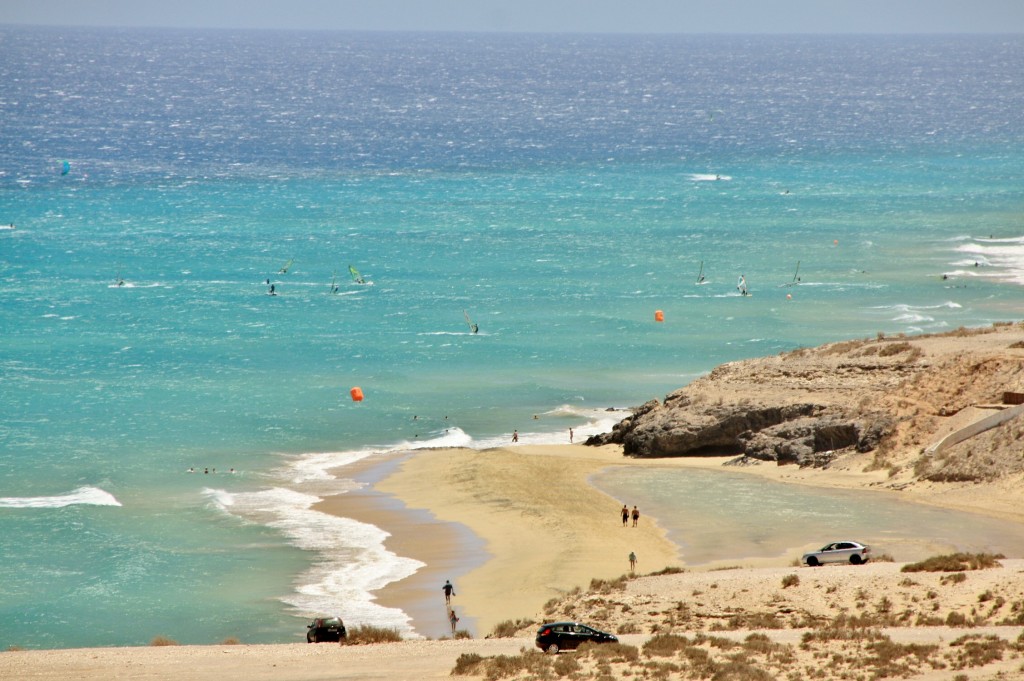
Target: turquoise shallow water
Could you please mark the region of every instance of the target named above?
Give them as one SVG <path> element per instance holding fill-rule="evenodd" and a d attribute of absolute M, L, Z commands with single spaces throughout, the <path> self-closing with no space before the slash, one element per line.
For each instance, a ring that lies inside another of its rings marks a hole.
<path fill-rule="evenodd" d="M 808 38 L 368 35 L 0 28 L 5 50 L 0 59 L 0 224 L 16 225 L 0 232 L 0 554 L 0 645 L 55 646 L 143 643 L 159 633 L 184 642 L 298 640 L 305 614 L 337 611 L 349 619 L 409 628 L 406 614 L 374 604 L 369 591 L 418 569 L 417 562 L 382 550 L 380 530 L 311 511 L 315 500 L 359 486 L 325 470 L 372 454 L 432 445 L 490 446 L 519 430 L 524 441 L 553 442 L 606 429 L 619 416 L 602 411 L 661 397 L 722 362 L 853 337 L 936 331 L 1018 318 L 1024 281 L 1021 38 Z M 350 263 L 371 283 L 359 286 L 346 277 Z M 746 276 L 752 296 L 737 295 L 738 275 Z M 358 405 L 347 394 L 354 385 L 367 395 Z M 707 284 L 694 285 L 702 261 Z"/>

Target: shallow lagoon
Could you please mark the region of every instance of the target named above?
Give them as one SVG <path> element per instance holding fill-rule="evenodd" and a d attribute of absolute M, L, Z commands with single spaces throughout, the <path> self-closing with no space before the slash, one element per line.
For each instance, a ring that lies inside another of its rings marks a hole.
<path fill-rule="evenodd" d="M 637 505 L 644 517 L 652 517 L 667 530 L 670 539 L 680 545 L 681 557 L 686 565 L 700 565 L 721 561 L 780 557 L 788 551 L 812 550 L 838 539 L 848 539 L 868 543 L 876 553 L 890 555 L 899 562 L 920 560 L 935 554 L 955 551 L 998 552 L 1010 557 L 1024 557 L 1024 536 L 1019 525 L 977 514 L 949 510 L 901 500 L 896 492 L 828 489 L 778 482 L 739 472 L 669 468 L 631 468 L 613 467 L 596 474 L 591 481 L 600 489 L 632 507 Z"/>

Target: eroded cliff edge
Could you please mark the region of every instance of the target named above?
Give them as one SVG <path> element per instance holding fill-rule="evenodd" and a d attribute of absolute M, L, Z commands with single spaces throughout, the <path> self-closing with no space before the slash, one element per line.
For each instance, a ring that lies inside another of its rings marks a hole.
<path fill-rule="evenodd" d="M 943 334 L 854 340 L 795 350 L 780 355 L 726 363 L 689 385 L 636 408 L 610 432 L 590 438 L 586 444 L 621 444 L 625 456 L 652 457 L 734 455 L 737 463 L 764 461 L 824 467 L 837 457 L 850 454 L 868 455 L 868 461 L 879 467 L 890 467 L 893 475 L 910 466 L 918 477 L 942 479 L 989 479 L 1024 468 L 1024 430 L 1018 419 L 948 450 L 941 458 L 926 449 L 945 435 L 998 409 L 1024 389 L 1024 325 L 1005 323 L 982 329 L 961 329 Z"/>

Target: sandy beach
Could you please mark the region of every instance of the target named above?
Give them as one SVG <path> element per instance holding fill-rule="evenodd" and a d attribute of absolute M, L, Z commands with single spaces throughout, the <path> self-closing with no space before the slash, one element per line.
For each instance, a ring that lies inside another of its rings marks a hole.
<path fill-rule="evenodd" d="M 941 574 L 908 581 L 891 562 L 848 567 L 796 568 L 785 563 L 634 578 L 621 593 L 594 600 L 584 591 L 592 578 L 611 580 L 628 572 L 627 555 L 631 550 L 644 557 L 637 573 L 646 574 L 681 564 L 678 548 L 667 540 L 654 520 L 642 514 L 636 528 L 623 527 L 618 517 L 619 502 L 588 485 L 588 476 L 607 465 L 721 468 L 722 458 L 623 461 L 618 447 L 518 446 L 483 451 L 452 449 L 421 451 L 404 459 L 370 491 L 324 500 L 323 508 L 382 526 L 391 533 L 388 548 L 428 563 L 415 576 L 380 591 L 379 602 L 406 609 L 421 629 L 436 631 L 444 612 L 440 585 L 450 576 L 458 587 L 453 606 L 467 619 L 472 640 L 418 640 L 366 646 L 308 645 L 303 644 L 178 646 L 74 650 L 12 651 L 0 652 L 0 678 L 50 680 L 151 679 L 305 681 L 336 679 L 404 679 L 447 678 L 462 654 L 513 656 L 532 649 L 531 624 L 513 638 L 485 639 L 496 623 L 512 619 L 542 620 L 546 602 L 561 597 L 554 618 L 570 614 L 613 630 L 643 614 L 642 631 L 666 627 L 665 617 L 685 632 L 714 630 L 726 617 L 740 613 L 817 612 L 820 617 L 839 612 L 856 613 L 860 601 L 890 597 L 903 608 L 927 599 L 926 594 L 945 591 L 942 607 L 967 611 L 976 606 L 979 592 L 996 593 L 1002 602 L 1024 602 L 1024 560 L 1008 560 L 1001 569 L 983 571 L 955 593 L 941 586 Z M 878 485 L 880 474 L 847 470 L 824 476 L 795 468 L 763 465 L 743 468 L 744 472 L 793 483 L 853 487 Z M 965 631 L 946 627 L 887 630 L 894 640 L 908 645 L 949 643 Z M 1019 515 L 1011 497 L 992 496 L 979 489 L 989 509 L 1012 521 Z M 1019 661 L 1008 659 L 986 667 L 1004 679 L 1023 679 Z M 943 495 L 929 488 L 911 496 L 936 505 L 947 497 L 959 508 L 970 494 Z M 799 629 L 769 629 L 770 640 L 795 647 L 803 631 Z M 467 530 L 483 539 L 477 561 L 458 555 L 467 548 Z M 1003 626 L 969 631 L 1013 640 L 1022 628 Z M 801 587 L 783 592 L 781 579 L 798 573 Z M 621 635 L 622 642 L 640 646 L 650 633 Z M 675 624 L 676 607 L 686 602 L 687 620 Z M 952 679 L 952 674 L 927 673 L 907 678 Z M 565 509 L 575 520 L 569 524 L 550 509 Z M 743 629 L 721 633 L 739 640 L 751 632 Z M 364 475 L 379 475 L 372 462 L 365 463 Z"/>
<path fill-rule="evenodd" d="M 728 566 L 687 567 L 679 548 L 637 500 L 615 499 L 592 486 L 590 477 L 609 466 L 721 470 L 730 457 L 626 458 L 618 445 L 514 445 L 484 450 L 453 448 L 419 450 L 391 459 L 369 459 L 338 472 L 369 484 L 366 490 L 323 499 L 317 509 L 377 525 L 389 532 L 388 549 L 426 564 L 413 576 L 378 591 L 378 602 L 405 610 L 421 637 L 439 639 L 448 635 L 441 584 L 451 578 L 457 589 L 452 602 L 469 640 L 409 640 L 399 644 L 360 646 L 282 644 L 274 646 L 181 646 L 63 651 L 8 651 L 0 654 L 0 678 L 67 679 L 223 679 L 446 678 L 461 654 L 513 655 L 532 648 L 531 633 L 543 619 L 578 618 L 625 635 L 622 641 L 639 644 L 654 632 L 714 632 L 728 628 L 734 638 L 761 628 L 752 623 L 771 621 L 765 632 L 776 642 L 798 642 L 798 630 L 843 614 L 894 627 L 891 640 L 926 641 L 947 646 L 939 654 L 956 657 L 951 639 L 984 631 L 1004 641 L 1016 640 L 1024 624 L 1024 556 L 1006 556 L 1000 565 L 952 580 L 941 573 L 902 574 L 898 562 L 873 562 L 864 566 L 796 567 L 794 550 L 779 558 L 750 561 L 737 554 Z M 875 491 L 917 503 L 984 514 L 1024 528 L 1021 473 L 1013 468 L 990 480 L 937 481 L 912 477 L 919 446 L 891 452 L 888 467 L 871 466 L 871 454 L 851 452 L 820 468 L 764 462 L 727 469 L 788 484 Z M 914 340 L 934 357 L 928 369 L 947 378 L 913 377 L 916 392 L 930 380 L 951 380 L 941 353 L 955 353 L 968 384 L 979 372 L 963 355 L 972 351 L 1007 360 L 1006 345 L 1021 341 L 1024 331 L 1018 325 L 978 337 L 952 336 L 942 350 L 943 338 Z M 932 414 L 905 421 L 914 441 L 924 443 L 983 418 L 987 412 L 965 405 L 943 422 Z M 1014 647 L 985 670 L 1004 679 L 1023 679 L 1019 654 Z M 614 580 L 629 573 L 629 553 L 640 556 L 635 576 L 614 589 L 588 593 L 592 580 Z M 954 679 L 952 667 L 910 670 L 904 678 Z M 520 620 L 515 637 L 488 638 L 496 624 Z M 639 522 L 623 526 L 619 514 L 623 504 L 640 506 Z M 893 401 L 904 399 L 889 387 Z M 652 575 L 670 567 L 672 574 Z"/>
<path fill-rule="evenodd" d="M 724 460 L 716 457 L 669 460 L 623 460 L 617 447 L 517 446 L 490 450 L 442 449 L 418 452 L 397 462 L 384 462 L 389 473 L 368 491 L 324 500 L 322 508 L 377 524 L 391 532 L 388 548 L 428 563 L 417 575 L 380 591 L 379 601 L 406 609 L 422 629 L 438 631 L 430 621 L 444 617 L 441 583 L 451 576 L 458 589 L 452 605 L 468 620 L 472 640 L 418 640 L 366 646 L 308 645 L 303 644 L 179 646 L 46 651 L 8 651 L 0 654 L 0 679 L 155 679 L 305 681 L 333 679 L 403 679 L 448 678 L 461 654 L 514 656 L 533 649 L 531 624 L 511 638 L 485 638 L 496 623 L 512 619 L 542 620 L 547 601 L 561 598 L 554 619 L 569 614 L 612 630 L 640 616 L 647 633 L 674 619 L 677 605 L 686 603 L 687 620 L 676 624 L 682 632 L 714 631 L 729 614 L 798 611 L 824 617 L 839 612 L 857 613 L 858 600 L 888 598 L 908 608 L 930 592 L 945 591 L 942 607 L 967 611 L 976 606 L 979 591 L 995 592 L 1009 602 L 1024 602 L 1024 559 L 1007 560 L 1000 569 L 981 571 L 956 592 L 942 586 L 942 575 L 915 576 L 912 585 L 892 562 L 857 567 L 796 568 L 786 560 L 737 563 L 736 569 L 705 569 L 661 576 L 640 576 L 681 564 L 678 547 L 667 541 L 654 519 L 642 515 L 636 527 L 623 527 L 617 513 L 621 505 L 586 482 L 592 473 L 609 465 L 720 468 Z M 793 483 L 852 487 L 877 485 L 880 475 L 847 470 L 824 476 L 794 468 L 767 465 L 743 468 L 744 472 Z M 623 591 L 596 599 L 585 592 L 591 579 L 612 580 L 628 572 L 627 554 L 632 551 L 645 558 Z M 918 644 L 948 642 L 965 632 L 945 627 L 887 630 L 894 640 Z M 795 647 L 805 629 L 768 629 L 771 640 Z M 466 531 L 482 538 L 480 561 L 458 555 L 466 546 Z M 970 630 L 1011 640 L 1023 630 L 1018 625 Z M 1019 662 L 1003 661 L 998 667 L 1003 679 L 1023 679 Z M 941 503 L 944 496 L 927 489 L 913 496 L 929 503 Z M 621 635 L 624 643 L 640 646 L 651 633 Z M 366 476 L 380 476 L 382 462 L 364 462 Z M 782 578 L 797 573 L 799 588 L 780 589 Z M 1017 508 L 1007 499 L 1001 515 L 1016 519 Z M 953 679 L 953 675 L 929 673 L 908 678 Z M 739 641 L 752 630 L 720 632 Z M 552 509 L 565 509 L 575 521 L 570 523 Z M 949 497 L 961 507 L 964 494 Z"/>

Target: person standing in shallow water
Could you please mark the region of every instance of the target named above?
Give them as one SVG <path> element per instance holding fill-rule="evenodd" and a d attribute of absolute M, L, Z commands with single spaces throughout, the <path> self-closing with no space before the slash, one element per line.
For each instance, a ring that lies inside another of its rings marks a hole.
<path fill-rule="evenodd" d="M 636 528 L 640 515 L 640 513 L 635 505 L 632 510 L 632 526 Z"/>
<path fill-rule="evenodd" d="M 627 526 L 629 518 L 629 510 L 625 503 L 621 511 L 621 515 L 623 527 Z"/>
<path fill-rule="evenodd" d="M 512 443 L 517 443 L 519 439 L 517 430 L 514 430 L 512 438 Z"/>

